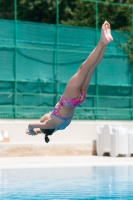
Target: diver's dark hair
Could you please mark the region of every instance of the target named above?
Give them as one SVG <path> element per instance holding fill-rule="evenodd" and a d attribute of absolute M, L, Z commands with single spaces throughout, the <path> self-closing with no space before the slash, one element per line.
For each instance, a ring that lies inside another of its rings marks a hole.
<path fill-rule="evenodd" d="M 48 135 L 52 135 L 55 130 L 56 129 L 41 129 L 41 131 L 45 134 L 45 138 L 44 138 L 46 143 L 48 143 L 50 140 L 48 136 Z"/>

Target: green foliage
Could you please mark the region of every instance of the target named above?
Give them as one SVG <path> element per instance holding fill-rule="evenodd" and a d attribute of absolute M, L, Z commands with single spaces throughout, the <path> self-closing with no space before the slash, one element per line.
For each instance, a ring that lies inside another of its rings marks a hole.
<path fill-rule="evenodd" d="M 4 0 L 0 0 L 0 19 L 14 19 L 14 6 L 13 1 Z"/>
<path fill-rule="evenodd" d="M 71 25 L 82 26 L 95 27 L 96 23 L 96 6 L 95 1 L 93 2 L 87 2 L 80 0 L 72 0 L 74 1 L 68 0 L 61 0 L 60 3 L 59 7 L 60 9 L 60 23 Z M 98 4 L 98 24 L 100 28 L 103 22 L 103 21 L 108 20 L 110 23 L 112 27 L 112 29 L 127 30 L 131 30 L 131 7 L 127 7 L 119 6 L 111 4 L 105 4 L 106 3 L 104 2 L 119 3 L 121 2 L 114 0 L 110 1 L 103 1 L 104 4 Z M 120 1 L 124 3 L 130 3 L 127 1 Z M 123 3 L 119 4 L 122 5 L 122 4 Z"/>
<path fill-rule="evenodd" d="M 129 63 L 132 69 L 132 74 L 133 72 L 133 35 L 131 34 L 127 36 L 126 35 L 127 39 L 125 44 L 121 44 L 119 45 L 123 48 L 129 59 Z"/>
<path fill-rule="evenodd" d="M 133 66 L 133 36 L 132 35 L 130 36 L 129 37 L 126 44 L 124 50 L 125 48 L 125 51 L 129 57 L 131 63 Z"/>
<path fill-rule="evenodd" d="M 61 0 L 59 6 L 60 13 L 59 17 L 60 16 L 59 20 L 61 24 L 71 25 L 80 26 L 84 26 L 95 27 L 95 4 L 93 3 L 88 3 L 84 2 L 81 0 L 72 0 L 74 1 L 68 0 Z"/>
<path fill-rule="evenodd" d="M 17 10 L 18 12 L 17 17 L 18 15 L 18 20 L 23 20 L 28 21 L 39 22 L 55 24 L 56 22 L 56 1 L 50 0 L 22 0 L 18 1 Z"/>
<path fill-rule="evenodd" d="M 59 10 L 59 23 L 67 25 L 71 25 L 80 26 L 95 27 L 96 23 L 96 16 L 95 18 L 96 10 L 96 5 L 95 1 L 93 2 L 86 1 L 80 0 L 58 0 Z M 17 0 L 17 18 L 18 20 L 38 22 L 54 24 L 56 23 L 56 0 Z M 101 1 L 99 2 L 103 1 L 104 4 L 98 4 L 98 24 L 100 28 L 104 20 L 108 20 L 110 23 L 112 27 L 112 29 L 127 30 L 131 30 L 131 7 L 129 7 L 113 5 L 113 3 L 120 3 L 120 5 L 131 4 L 133 4 L 133 2 L 129 0 L 99 0 Z M 8 0 L 0 0 L 0 18 L 3 19 L 13 19 L 14 17 L 14 1 Z M 112 3 L 111 5 L 107 3 L 107 4 L 104 3 L 108 2 Z"/>

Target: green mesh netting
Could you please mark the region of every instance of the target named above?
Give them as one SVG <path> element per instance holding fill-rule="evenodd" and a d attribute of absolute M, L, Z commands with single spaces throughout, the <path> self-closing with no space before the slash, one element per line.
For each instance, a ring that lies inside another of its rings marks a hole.
<path fill-rule="evenodd" d="M 59 99 L 69 78 L 73 75 L 84 60 L 96 45 L 96 30 L 91 28 L 76 27 L 59 25 L 60 26 L 35 23 L 23 22 L 18 21 L 15 28 L 15 22 L 8 20 L 0 20 L 0 27 L 2 27 L 0 33 L 0 55 L 1 59 L 0 66 L 0 118 L 38 118 L 46 112 L 52 110 L 55 104 Z M 86 100 L 83 104 L 76 108 L 74 119 L 132 119 L 132 93 L 131 74 L 127 58 L 123 51 L 117 48 L 118 40 L 124 42 L 125 40 L 122 33 L 118 32 L 112 31 L 115 40 L 107 48 L 104 58 L 93 75 L 91 81 Z M 100 31 L 98 31 L 98 36 L 100 35 Z"/>

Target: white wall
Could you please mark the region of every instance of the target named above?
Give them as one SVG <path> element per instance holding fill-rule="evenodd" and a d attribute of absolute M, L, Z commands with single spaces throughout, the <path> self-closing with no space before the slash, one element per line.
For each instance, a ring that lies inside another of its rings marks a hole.
<path fill-rule="evenodd" d="M 133 128 L 133 122 L 131 121 L 97 121 L 81 120 L 83 121 L 77 120 L 73 120 L 71 124 L 64 130 L 60 131 L 58 131 L 51 136 L 51 138 L 50 138 L 52 143 L 86 143 L 91 142 L 97 139 L 96 128 L 99 125 L 108 124 L 113 125 L 120 124 L 125 127 L 129 128 Z M 39 122 L 36 120 L 0 120 L 0 131 L 8 130 L 10 138 L 10 142 L 16 142 L 23 143 L 28 142 L 26 143 L 32 142 L 30 143 L 43 142 L 44 144 L 44 138 L 43 134 L 41 134 L 37 136 L 30 136 L 25 134 L 25 131 L 28 126 L 28 124 L 34 122 Z"/>

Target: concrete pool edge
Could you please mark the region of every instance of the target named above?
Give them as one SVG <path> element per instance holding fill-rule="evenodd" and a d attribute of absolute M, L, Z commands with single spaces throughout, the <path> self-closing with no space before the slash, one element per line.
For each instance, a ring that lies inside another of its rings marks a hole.
<path fill-rule="evenodd" d="M 101 157 L 95 156 L 45 156 L 43 157 L 0 157 L 0 169 L 17 169 L 36 168 L 40 168 L 67 167 L 81 167 L 100 166 L 123 166 L 132 165 L 133 167 L 133 157 L 111 157 L 105 156 Z"/>

